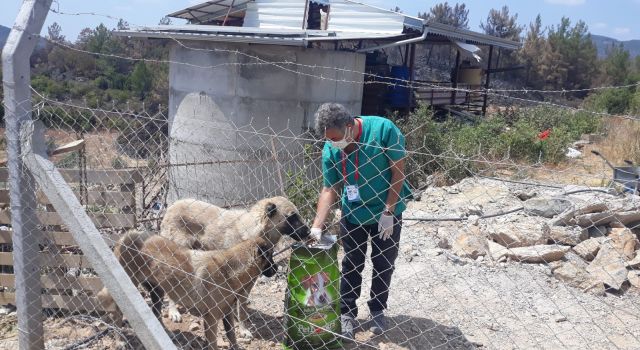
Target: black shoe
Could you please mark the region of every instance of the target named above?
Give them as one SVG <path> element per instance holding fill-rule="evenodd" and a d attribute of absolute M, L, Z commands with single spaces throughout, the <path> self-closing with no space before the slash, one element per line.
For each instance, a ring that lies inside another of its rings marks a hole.
<path fill-rule="evenodd" d="M 382 310 L 378 312 L 372 312 L 370 321 L 369 326 L 369 330 L 376 335 L 380 335 L 384 333 L 387 329 L 387 325 L 386 318 Z"/>
<path fill-rule="evenodd" d="M 352 342 L 355 338 L 355 320 L 352 316 L 342 315 L 341 318 L 342 333 L 343 339 L 346 342 Z"/>

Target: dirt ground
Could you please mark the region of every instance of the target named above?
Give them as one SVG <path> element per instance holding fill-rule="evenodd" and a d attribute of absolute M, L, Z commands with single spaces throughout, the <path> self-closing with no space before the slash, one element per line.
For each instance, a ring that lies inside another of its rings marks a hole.
<path fill-rule="evenodd" d="M 464 226 L 458 223 L 405 221 L 389 302 L 390 330 L 383 336 L 375 336 L 363 328 L 357 334 L 357 342 L 345 347 L 349 349 L 555 349 L 640 349 L 640 293 L 636 290 L 598 295 L 585 293 L 556 279 L 547 264 L 526 264 L 514 262 L 495 262 L 488 259 L 471 260 L 457 257 L 441 247 L 437 232 L 442 227 L 464 230 Z M 433 189 L 418 202 L 411 202 L 404 218 L 432 215 L 458 215 L 474 205 L 480 205 L 487 211 L 510 209 L 519 203 L 513 194 L 516 190 L 554 193 L 554 189 L 493 181 L 485 179 L 476 179 L 459 186 Z M 77 348 L 96 349 L 139 349 L 140 344 L 131 330 L 110 328 L 97 320 L 73 315 L 47 315 L 45 329 L 47 349 L 64 349 L 82 339 L 105 332 L 104 336 Z M 252 320 L 255 339 L 241 345 L 245 349 L 276 349 L 283 338 L 283 303 L 286 284 L 286 264 L 283 259 L 280 272 L 272 279 L 261 278 L 251 295 Z M 494 176 L 553 184 L 561 183 L 600 186 L 608 184 L 612 172 L 599 159 L 589 153 L 592 146 L 588 145 L 584 152 L 584 157 L 553 168 L 521 167 L 518 172 L 506 170 L 494 172 Z M 205 344 L 201 319 L 185 314 L 182 323 L 172 323 L 165 315 L 164 323 L 179 346 L 184 349 L 201 349 Z M 15 313 L 0 314 L 0 349 L 16 349 L 17 330 Z M 372 267 L 367 263 L 364 273 L 363 297 L 359 301 L 360 310 L 359 319 L 363 324 L 368 316 L 366 305 Z M 219 345 L 224 348 L 228 346 L 220 330 Z M 97 139 L 106 140 L 106 134 Z"/>
<path fill-rule="evenodd" d="M 464 225 L 457 223 L 420 223 L 405 221 L 401 244 L 401 252 L 397 261 L 389 303 L 390 332 L 383 336 L 375 336 L 364 328 L 357 333 L 357 343 L 345 347 L 351 349 L 475 349 L 640 349 L 640 300 L 637 290 L 601 295 L 592 295 L 571 287 L 553 277 L 549 265 L 459 258 L 439 246 L 437 228 L 446 227 L 464 230 Z M 434 215 L 458 215 L 470 205 L 481 205 L 488 211 L 502 210 L 512 207 L 519 200 L 510 194 L 517 190 L 528 190 L 532 187 L 483 179 L 465 181 L 457 186 L 433 189 L 419 202 L 412 202 L 404 217 L 417 217 L 430 213 Z M 263 349 L 278 348 L 283 336 L 283 305 L 285 286 L 285 259 L 279 264 L 283 267 L 276 277 L 260 279 L 251 296 L 252 321 L 256 328 L 255 339 L 241 345 L 245 349 Z M 79 340 L 103 331 L 106 327 L 99 322 L 67 316 L 47 317 L 46 325 L 47 349 L 62 349 Z M 200 349 L 204 344 L 201 319 L 186 315 L 182 323 L 173 323 L 165 317 L 164 322 L 178 344 L 185 349 Z M 130 329 L 123 329 L 121 334 L 114 331 L 88 345 L 87 349 L 137 348 L 139 344 Z M 0 319 L 0 348 L 9 349 L 15 346 L 16 329 L 10 325 L 15 316 L 5 316 Z M 364 323 L 368 315 L 365 304 L 372 271 L 367 263 L 362 297 L 359 301 L 360 309 L 359 320 Z M 218 343 L 224 348 L 228 345 L 221 335 Z"/>

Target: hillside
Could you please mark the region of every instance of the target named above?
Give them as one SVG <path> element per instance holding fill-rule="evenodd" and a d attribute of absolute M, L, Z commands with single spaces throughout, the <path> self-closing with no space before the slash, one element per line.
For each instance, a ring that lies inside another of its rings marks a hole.
<path fill-rule="evenodd" d="M 640 55 L 640 40 L 620 41 L 609 37 L 598 35 L 592 34 L 592 39 L 596 46 L 598 50 L 598 57 L 602 58 L 606 56 L 607 49 L 613 45 L 611 44 L 617 44 L 622 43 L 625 49 L 629 51 L 632 58 Z"/>

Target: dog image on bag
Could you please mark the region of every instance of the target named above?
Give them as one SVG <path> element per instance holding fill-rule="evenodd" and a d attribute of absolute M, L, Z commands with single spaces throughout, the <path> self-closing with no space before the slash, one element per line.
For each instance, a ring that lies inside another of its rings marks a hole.
<path fill-rule="evenodd" d="M 271 277 L 275 275 L 277 270 L 273 262 L 273 245 L 263 237 L 248 239 L 226 250 L 203 251 L 187 249 L 164 237 L 145 232 L 132 231 L 124 236 L 116 246 L 115 255 L 136 286 L 143 286 L 150 294 L 154 314 L 161 320 L 162 299 L 166 295 L 173 300 L 177 300 L 194 315 L 203 317 L 204 330 L 209 350 L 217 349 L 217 337 L 218 321 L 222 320 L 231 349 L 238 349 L 233 324 L 235 305 L 238 301 L 238 295 L 242 295 L 252 288 L 260 275 Z M 103 288 L 97 296 L 103 307 L 110 308 L 114 306 L 117 311 L 113 312 L 112 321 L 119 325 L 122 324 L 122 314 L 107 289 Z"/>
<path fill-rule="evenodd" d="M 319 273 L 309 276 L 304 279 L 302 283 L 306 291 L 305 300 L 305 305 L 311 307 L 316 306 L 323 306 L 328 304 L 332 301 L 326 290 L 326 286 L 329 281 L 329 277 L 327 273 L 323 272 L 319 272 Z"/>
<path fill-rule="evenodd" d="M 207 250 L 226 249 L 240 242 L 257 237 L 262 237 L 273 246 L 278 243 L 283 236 L 287 236 L 299 241 L 306 239 L 310 231 L 307 225 L 303 222 L 295 205 L 285 197 L 274 197 L 260 200 L 248 209 L 227 209 L 194 199 L 184 199 L 177 201 L 168 207 L 160 227 L 160 236 L 170 239 L 185 248 Z M 249 340 L 253 337 L 248 325 L 248 299 L 250 289 L 238 300 L 238 319 L 240 336 Z M 181 316 L 176 305 L 180 300 L 170 299 L 169 308 L 170 319 L 175 322 L 181 322 Z"/>

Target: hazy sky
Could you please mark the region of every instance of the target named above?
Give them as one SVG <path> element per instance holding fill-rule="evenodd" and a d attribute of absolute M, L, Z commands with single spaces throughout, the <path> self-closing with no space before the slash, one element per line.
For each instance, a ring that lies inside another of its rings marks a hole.
<path fill-rule="evenodd" d="M 541 14 L 545 25 L 559 23 L 561 16 L 567 16 L 574 22 L 581 19 L 587 23 L 592 33 L 610 36 L 621 40 L 640 39 L 640 0 L 514 0 L 510 1 L 488 0 L 464 0 L 470 10 L 470 26 L 472 30 L 479 30 L 479 25 L 486 17 L 489 10 L 507 5 L 513 13 L 517 13 L 522 24 L 526 24 L 533 20 L 537 14 Z M 196 0 L 99 0 L 54 0 L 54 7 L 68 13 L 85 12 L 93 12 L 122 18 L 133 25 L 154 25 L 166 14 L 200 2 Z M 101 21 L 110 27 L 115 27 L 117 21 L 102 17 L 88 15 L 72 16 L 49 13 L 47 25 L 55 21 L 59 23 L 68 39 L 74 40 L 84 27 L 96 27 Z M 426 11 L 438 1 L 394 0 L 360 0 L 363 2 L 385 8 L 400 7 L 404 13 L 411 15 Z M 3 4 L 0 13 L 0 24 L 11 27 L 22 2 L 17 0 L 1 0 Z M 173 23 L 184 23 L 175 19 Z M 449 1 L 450 5 L 456 1 Z"/>

